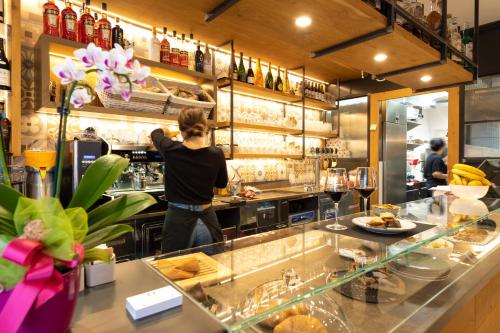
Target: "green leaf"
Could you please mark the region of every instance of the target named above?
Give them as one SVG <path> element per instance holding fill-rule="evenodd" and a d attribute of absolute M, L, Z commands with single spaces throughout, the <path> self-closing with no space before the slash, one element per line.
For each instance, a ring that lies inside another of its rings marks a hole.
<path fill-rule="evenodd" d="M 89 233 L 123 220 L 138 213 L 156 203 L 156 200 L 149 194 L 141 192 L 135 192 L 137 193 L 132 193 L 121 196 L 114 200 L 108 202 L 92 210 L 88 215 Z"/>
<path fill-rule="evenodd" d="M 99 199 L 104 192 L 110 188 L 113 183 L 121 174 L 128 165 L 129 160 L 117 155 L 106 155 L 99 158 L 88 167 L 68 207 L 81 207 L 86 210 Z"/>
<path fill-rule="evenodd" d="M 18 282 L 22 280 L 26 271 L 26 267 L 18 265 L 12 262 L 1 257 L 3 251 L 8 243 L 14 237 L 4 235 L 0 235 L 0 285 L 4 286 L 5 288 L 10 289 L 14 287 Z"/>
<path fill-rule="evenodd" d="M 89 262 L 98 261 L 110 262 L 112 256 L 109 250 L 105 249 L 96 248 L 92 248 L 85 251 L 85 257 L 83 262 L 84 264 Z"/>
<path fill-rule="evenodd" d="M 40 241 L 44 246 L 44 252 L 60 260 L 72 260 L 74 256 L 74 250 L 73 229 L 70 221 L 58 199 L 48 197 L 36 200 L 28 198 L 21 197 L 14 214 L 14 221 L 17 233 L 21 235 L 24 231 L 25 224 L 33 220 L 42 220 L 44 230 L 43 235 Z"/>
<path fill-rule="evenodd" d="M 4 184 L 0 184 L 0 206 L 12 214 L 15 210 L 18 202 L 19 197 L 23 197 L 21 193 L 9 187 Z"/>
<path fill-rule="evenodd" d="M 85 249 L 89 249 L 117 238 L 126 233 L 134 231 L 131 226 L 123 224 L 118 224 L 116 225 L 108 226 L 87 235 L 83 243 Z"/>
<path fill-rule="evenodd" d="M 86 211 L 80 207 L 74 208 L 69 208 L 65 210 L 66 216 L 70 219 L 73 231 L 73 237 L 75 241 L 81 243 L 85 237 L 87 233 L 88 229 L 88 219 Z"/>
<path fill-rule="evenodd" d="M 13 220 L 13 215 L 3 207 L 0 207 L 0 234 L 6 234 L 12 236 L 17 236 L 17 235 Z"/>

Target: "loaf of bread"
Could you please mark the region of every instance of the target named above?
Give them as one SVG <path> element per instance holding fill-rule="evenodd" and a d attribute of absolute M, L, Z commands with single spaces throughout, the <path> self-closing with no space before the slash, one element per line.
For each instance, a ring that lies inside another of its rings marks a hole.
<path fill-rule="evenodd" d="M 328 332 L 321 322 L 317 318 L 307 315 L 296 315 L 287 318 L 275 327 L 273 331 L 275 333 L 328 333 Z"/>
<path fill-rule="evenodd" d="M 186 279 L 194 277 L 194 274 L 191 272 L 189 272 L 172 267 L 170 268 L 160 269 L 160 272 L 165 275 L 168 279 L 172 280 L 176 281 L 174 280 Z"/>

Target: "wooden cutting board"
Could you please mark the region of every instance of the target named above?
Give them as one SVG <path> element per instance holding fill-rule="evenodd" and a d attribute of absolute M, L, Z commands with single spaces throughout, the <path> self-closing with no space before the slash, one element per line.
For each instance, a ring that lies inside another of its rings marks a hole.
<path fill-rule="evenodd" d="M 200 270 L 196 273 L 194 277 L 190 278 L 172 281 L 186 291 L 198 283 L 199 283 L 203 286 L 214 284 L 229 278 L 231 275 L 231 270 L 218 262 L 214 259 L 202 252 L 199 252 L 176 257 L 154 261 L 151 264 L 161 273 L 159 266 L 163 269 L 176 266 L 187 260 L 197 259 L 199 262 Z"/>

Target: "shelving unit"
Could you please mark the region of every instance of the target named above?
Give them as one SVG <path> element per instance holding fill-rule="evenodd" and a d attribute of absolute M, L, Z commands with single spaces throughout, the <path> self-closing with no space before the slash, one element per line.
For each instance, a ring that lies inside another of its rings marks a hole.
<path fill-rule="evenodd" d="M 407 121 L 407 131 L 409 131 L 417 127 L 422 125 L 422 124 L 417 122 L 411 121 Z"/>
<path fill-rule="evenodd" d="M 254 130 L 260 132 L 268 133 L 273 134 L 296 135 L 302 135 L 302 129 L 296 129 L 279 127 L 257 124 L 244 123 L 234 122 L 233 125 L 234 129 L 243 130 Z M 218 129 L 226 129 L 231 127 L 231 123 L 228 121 L 223 122 L 218 122 L 215 127 Z"/>

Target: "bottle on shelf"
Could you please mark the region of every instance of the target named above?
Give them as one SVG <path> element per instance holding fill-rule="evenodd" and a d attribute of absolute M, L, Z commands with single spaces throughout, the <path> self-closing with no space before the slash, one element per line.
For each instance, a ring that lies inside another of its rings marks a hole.
<path fill-rule="evenodd" d="M 234 52 L 233 52 L 231 61 L 232 65 L 232 69 L 231 70 L 231 66 L 229 67 L 229 71 L 233 70 L 231 71 L 233 72 L 229 74 L 232 76 L 233 81 L 236 80 L 238 80 L 238 66 L 237 66 L 234 54 Z"/>
<path fill-rule="evenodd" d="M 170 44 L 168 40 L 167 32 L 167 28 L 163 26 L 163 39 L 160 44 L 160 62 L 164 63 L 165 64 L 170 64 Z"/>
<path fill-rule="evenodd" d="M 196 52 L 198 49 L 199 40 L 197 44 L 192 33 L 191 32 L 189 36 L 188 51 L 188 69 L 194 71 L 195 71 L 196 63 Z"/>
<path fill-rule="evenodd" d="M 5 153 L 8 154 L 9 146 L 10 146 L 11 130 L 11 122 L 7 117 L 5 110 L 5 101 L 4 99 L 0 99 L 0 126 L 2 133 L 3 141 L 3 145 Z"/>
<path fill-rule="evenodd" d="M 270 89 L 274 89 L 274 81 L 272 73 L 271 63 L 269 63 L 268 70 L 265 81 L 265 88 Z"/>
<path fill-rule="evenodd" d="M 200 41 L 198 41 L 197 48 L 194 58 L 195 58 L 195 70 L 198 72 L 204 72 L 204 55 L 200 47 Z"/>
<path fill-rule="evenodd" d="M 310 97 L 309 85 L 309 81 L 305 80 L 307 81 L 304 81 L 304 96 L 307 97 L 305 98 Z"/>
<path fill-rule="evenodd" d="M 283 92 L 283 82 L 280 75 L 280 68 L 278 65 L 277 77 L 275 83 L 275 85 L 274 90 L 276 91 Z"/>
<path fill-rule="evenodd" d="M 5 23 L 5 18 L 4 1 L 2 0 L 0 2 L 0 23 Z"/>
<path fill-rule="evenodd" d="M 240 56 L 238 70 L 238 81 L 242 82 L 246 82 L 246 77 L 245 79 L 246 73 L 246 72 L 243 61 L 243 52 L 240 52 Z"/>
<path fill-rule="evenodd" d="M 0 90 L 10 90 L 11 88 L 11 75 L 10 64 L 6 56 L 4 46 L 4 39 L 0 37 Z"/>
<path fill-rule="evenodd" d="M 185 40 L 185 34 L 182 34 L 181 43 L 179 49 L 179 63 L 180 67 L 184 68 L 188 68 L 188 61 L 189 63 L 188 54 L 188 46 Z"/>
<path fill-rule="evenodd" d="M 261 66 L 260 58 L 257 59 L 255 74 L 254 85 L 261 87 L 264 87 L 264 83 L 262 71 Z"/>
<path fill-rule="evenodd" d="M 473 58 L 473 43 L 472 32 L 472 28 L 469 27 L 469 23 L 465 21 L 464 27 L 462 40 L 463 48 L 465 54 L 468 58 L 472 60 Z"/>
<path fill-rule="evenodd" d="M 204 58 L 203 63 L 203 72 L 208 74 L 212 74 L 212 58 L 208 45 L 208 43 L 206 43 L 205 46 Z"/>
<path fill-rule="evenodd" d="M 153 26 L 150 40 L 148 49 L 149 57 L 150 60 L 159 62 L 160 60 L 160 42 L 157 37 L 157 30 L 155 26 Z"/>
<path fill-rule="evenodd" d="M 88 44 L 94 41 L 94 29 L 95 21 L 93 17 L 90 12 L 90 0 L 86 0 L 85 5 L 81 7 L 83 8 L 83 13 L 80 18 L 78 26 L 78 37 L 79 35 L 78 41 L 81 43 Z"/>
<path fill-rule="evenodd" d="M 102 15 L 101 19 L 97 23 L 97 45 L 103 49 L 108 50 L 112 48 L 111 41 L 112 43 L 111 36 L 111 25 L 107 18 L 107 13 L 106 15 L 107 8 L 107 4 L 103 2 L 102 5 Z"/>
<path fill-rule="evenodd" d="M 77 16 L 76 12 L 72 9 L 71 4 L 68 0 L 65 0 L 65 8 L 61 11 L 60 30 L 60 36 L 65 39 L 76 41 L 77 39 Z"/>
<path fill-rule="evenodd" d="M 179 66 L 179 47 L 178 43 L 177 34 L 175 30 L 174 30 L 170 45 L 171 45 L 170 56 L 170 65 L 175 66 Z"/>
<path fill-rule="evenodd" d="M 285 74 L 283 82 L 283 92 L 286 94 L 290 94 L 290 84 L 288 76 L 288 71 L 289 70 L 285 69 Z"/>
<path fill-rule="evenodd" d="M 246 74 L 246 83 L 251 84 L 253 85 L 255 82 L 255 78 L 254 73 L 252 67 L 252 59 L 253 58 L 249 57 L 248 70 Z"/>
<path fill-rule="evenodd" d="M 124 48 L 123 29 L 120 27 L 119 23 L 120 21 L 119 17 L 116 17 L 116 24 L 112 29 L 112 46 L 114 47 L 115 44 L 117 44 Z"/>
<path fill-rule="evenodd" d="M 60 12 L 58 7 L 55 4 L 55 0 L 48 0 L 48 2 L 43 5 L 43 25 L 44 33 L 49 35 L 59 37 L 59 16 Z"/>
<path fill-rule="evenodd" d="M 93 41 L 96 46 L 100 46 L 98 44 L 98 21 L 99 23 L 98 14 L 96 13 L 94 13 L 94 23 L 95 21 L 94 28 L 94 37 Z"/>

